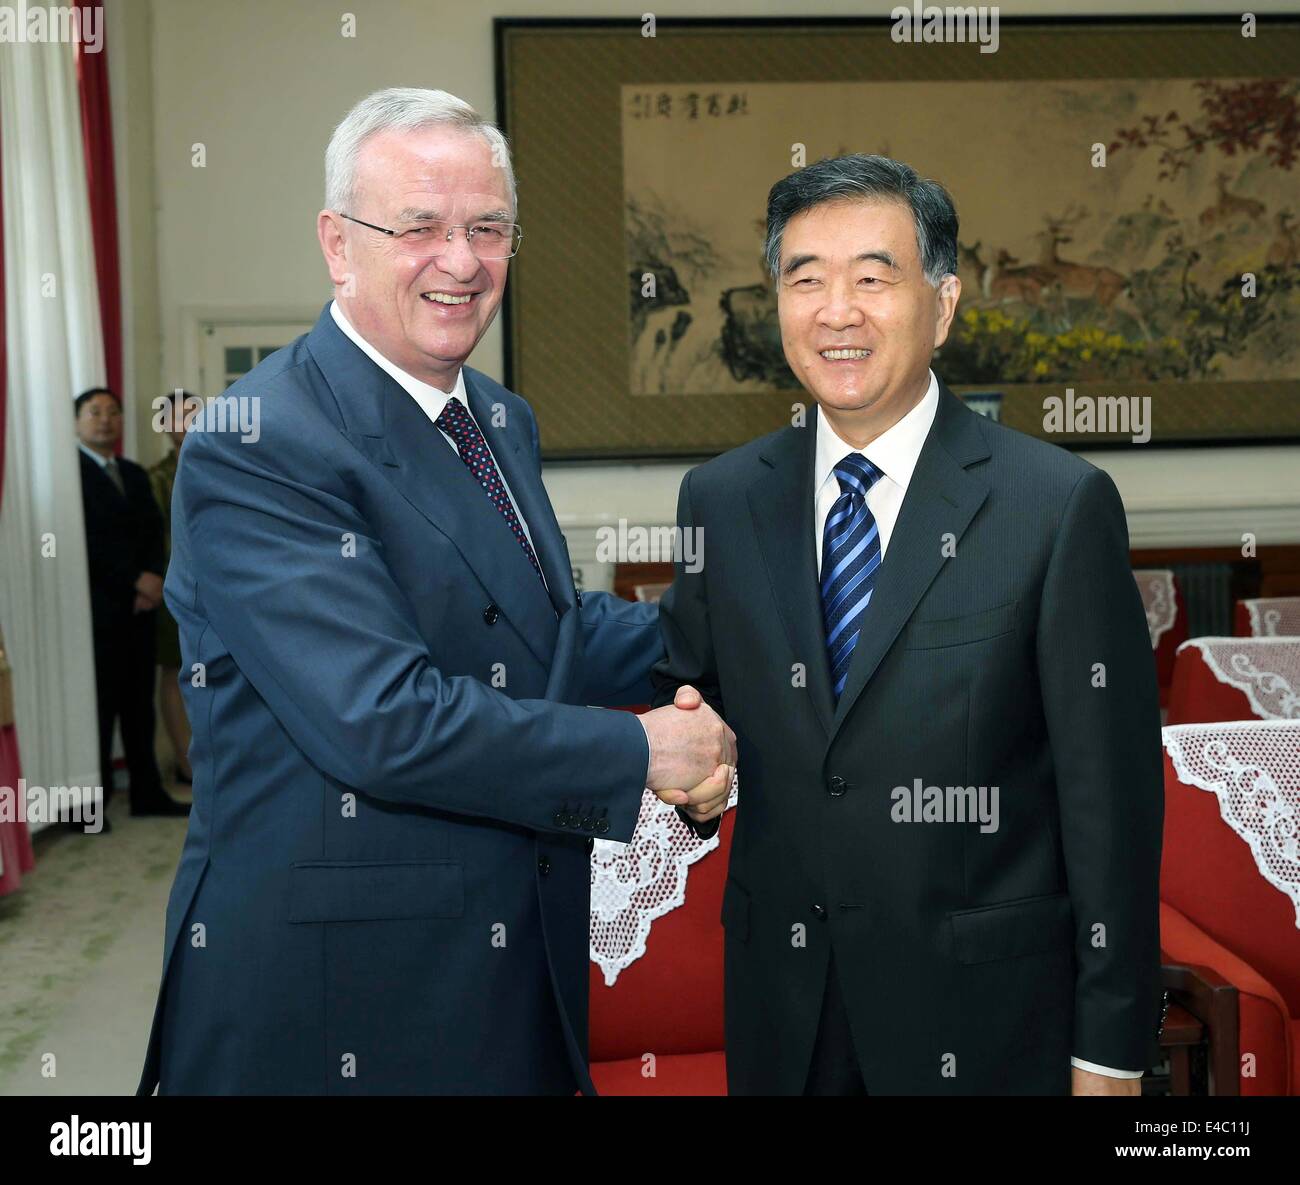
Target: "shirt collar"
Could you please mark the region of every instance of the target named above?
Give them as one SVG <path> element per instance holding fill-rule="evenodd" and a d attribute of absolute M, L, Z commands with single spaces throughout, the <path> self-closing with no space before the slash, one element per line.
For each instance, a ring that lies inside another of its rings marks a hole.
<path fill-rule="evenodd" d="M 109 460 L 86 446 L 80 441 L 78 441 L 78 447 L 84 454 L 97 463 L 101 469 L 105 468 Z"/>
<path fill-rule="evenodd" d="M 342 332 L 351 340 L 377 365 L 389 375 L 428 412 L 431 418 L 437 420 L 450 397 L 457 397 L 464 406 L 469 408 L 462 367 L 458 370 L 454 388 L 448 393 L 409 374 L 388 359 L 363 338 L 347 318 L 335 300 L 331 302 L 330 309 L 334 320 Z"/>
<path fill-rule="evenodd" d="M 837 435 L 824 414 L 818 414 L 814 484 L 814 492 L 831 477 L 835 465 L 851 452 L 858 452 L 905 492 L 937 412 L 939 392 L 936 375 L 930 369 L 928 388 L 920 401 L 903 417 L 864 448 L 856 450 Z"/>

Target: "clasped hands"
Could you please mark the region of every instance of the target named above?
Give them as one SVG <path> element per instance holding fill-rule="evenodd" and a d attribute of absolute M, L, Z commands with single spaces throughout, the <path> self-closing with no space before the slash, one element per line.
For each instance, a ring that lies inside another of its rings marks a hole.
<path fill-rule="evenodd" d="M 647 785 L 663 803 L 682 808 L 693 821 L 702 823 L 721 815 L 729 797 L 736 759 L 736 738 L 734 732 L 703 700 L 699 692 L 689 685 L 683 685 L 676 693 L 674 704 L 645 713 L 638 717 L 646 732 L 650 753 Z"/>

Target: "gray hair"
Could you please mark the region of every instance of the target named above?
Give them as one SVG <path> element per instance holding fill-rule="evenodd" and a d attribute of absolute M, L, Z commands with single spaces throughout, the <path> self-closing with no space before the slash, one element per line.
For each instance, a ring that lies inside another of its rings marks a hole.
<path fill-rule="evenodd" d="M 479 136 L 488 143 L 505 173 L 512 211 L 516 208 L 516 186 L 508 143 L 499 129 L 463 100 L 443 90 L 412 88 L 387 88 L 373 93 L 358 102 L 335 128 L 325 153 L 325 202 L 328 209 L 351 214 L 355 200 L 356 167 L 361 147 L 370 136 L 386 130 L 415 131 L 437 125 L 451 126 Z"/>
<path fill-rule="evenodd" d="M 832 202 L 849 200 L 901 202 L 911 209 L 923 273 L 927 282 L 936 288 L 945 275 L 957 273 L 958 217 L 950 195 L 939 182 L 921 178 L 913 168 L 899 161 L 879 155 L 853 154 L 821 160 L 778 181 L 769 191 L 764 257 L 774 282 L 778 279 L 782 234 L 790 219 L 815 207 Z"/>

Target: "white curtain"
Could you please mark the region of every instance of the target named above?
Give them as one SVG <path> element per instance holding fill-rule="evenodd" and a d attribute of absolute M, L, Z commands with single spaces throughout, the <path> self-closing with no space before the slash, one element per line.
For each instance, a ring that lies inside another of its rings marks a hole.
<path fill-rule="evenodd" d="M 24 775 L 27 785 L 96 787 L 100 781 L 88 575 L 73 405 L 76 392 L 106 381 L 75 69 L 72 44 L 0 43 L 0 142 L 3 152 L 6 341 L 8 356 L 7 415 L 3 498 L 0 502 L 0 619 L 13 670 L 16 723 Z"/>

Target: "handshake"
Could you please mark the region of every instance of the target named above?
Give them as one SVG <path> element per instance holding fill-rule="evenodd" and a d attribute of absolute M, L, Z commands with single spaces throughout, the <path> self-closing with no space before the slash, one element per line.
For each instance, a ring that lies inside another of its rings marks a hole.
<path fill-rule="evenodd" d="M 736 737 L 730 727 L 706 704 L 695 688 L 685 685 L 678 689 L 673 705 L 653 710 L 638 717 L 646 733 L 650 755 L 647 785 L 663 803 L 683 808 L 693 822 L 702 823 L 721 815 L 728 799 L 736 760 Z"/>

